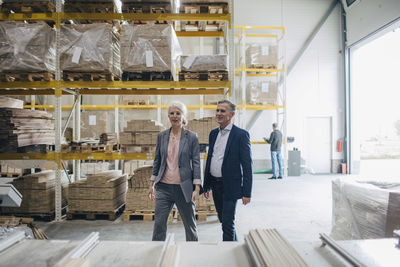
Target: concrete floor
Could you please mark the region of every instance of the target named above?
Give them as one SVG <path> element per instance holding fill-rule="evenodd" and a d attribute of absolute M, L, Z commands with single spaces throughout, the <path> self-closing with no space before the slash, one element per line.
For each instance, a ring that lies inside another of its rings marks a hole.
<path fill-rule="evenodd" d="M 290 177 L 280 180 L 266 180 L 270 175 L 258 175 L 254 177 L 252 202 L 245 207 L 239 201 L 236 216 L 236 227 L 239 241 L 243 241 L 243 237 L 250 229 L 259 228 L 277 228 L 290 242 L 314 242 L 319 240 L 319 233 L 331 233 L 331 212 L 332 208 L 331 193 L 331 181 L 342 176 L 340 175 L 304 175 L 300 177 Z M 52 239 L 81 240 L 94 231 L 100 232 L 100 240 L 151 241 L 153 222 L 135 221 L 123 222 L 121 217 L 114 221 L 100 220 L 95 221 L 77 220 L 65 220 L 61 222 L 39 222 L 38 224 L 46 233 Z M 199 242 L 214 242 L 221 241 L 222 237 L 221 227 L 215 216 L 209 216 L 207 222 L 198 222 L 198 228 Z M 185 241 L 185 236 L 182 222 L 169 222 L 168 227 L 168 233 L 175 233 L 175 241 Z"/>

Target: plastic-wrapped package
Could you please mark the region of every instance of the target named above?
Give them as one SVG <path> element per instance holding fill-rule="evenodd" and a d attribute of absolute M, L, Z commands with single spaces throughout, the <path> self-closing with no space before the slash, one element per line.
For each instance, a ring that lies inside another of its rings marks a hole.
<path fill-rule="evenodd" d="M 246 64 L 248 68 L 277 68 L 278 64 L 278 46 L 275 45 L 254 43 L 246 45 Z"/>
<path fill-rule="evenodd" d="M 89 72 L 105 72 L 112 73 L 118 76 L 121 76 L 120 63 L 120 46 L 118 33 L 109 23 L 95 23 L 93 24 L 69 24 L 61 25 L 60 50 L 60 63 L 62 71 Z"/>
<path fill-rule="evenodd" d="M 205 71 L 228 71 L 228 55 L 190 55 L 186 56 L 180 56 L 181 68 L 182 71 L 198 72 Z"/>
<path fill-rule="evenodd" d="M 5 21 L 0 23 L 0 71 L 5 72 L 55 72 L 55 33 L 51 27 L 44 23 L 34 23 L 30 24 L 18 22 Z"/>
<path fill-rule="evenodd" d="M 253 105 L 275 105 L 277 104 L 278 96 L 278 92 L 277 83 L 275 82 L 264 81 L 260 81 L 258 82 L 250 82 L 247 84 L 246 93 L 247 91 L 246 97 L 247 103 Z"/>
<path fill-rule="evenodd" d="M 365 239 L 393 237 L 393 230 L 400 228 L 400 183 L 396 184 L 379 184 L 372 182 L 363 182 L 346 179 L 337 179 L 332 182 L 332 189 L 333 207 L 332 211 L 333 217 L 332 229 L 331 236 L 337 240 Z"/>
<path fill-rule="evenodd" d="M 123 72 L 163 72 L 168 71 L 172 72 L 174 68 L 177 57 L 181 55 L 182 51 L 177 37 L 172 25 L 166 24 L 158 24 L 154 25 L 148 24 L 144 24 L 140 25 L 122 25 L 121 48 L 121 66 Z"/>

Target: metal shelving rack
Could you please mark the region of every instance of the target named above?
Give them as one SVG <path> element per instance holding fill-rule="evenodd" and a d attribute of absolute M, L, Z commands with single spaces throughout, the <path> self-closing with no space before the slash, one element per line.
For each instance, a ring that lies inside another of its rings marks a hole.
<path fill-rule="evenodd" d="M 233 19 L 231 15 L 233 11 L 233 0 L 229 1 L 230 14 L 166 14 L 116 13 L 63 13 L 61 0 L 56 0 L 56 12 L 50 13 L 14 13 L 8 14 L 0 13 L 0 20 L 21 21 L 50 21 L 55 22 L 56 32 L 56 70 L 55 81 L 43 82 L 0 82 L 0 95 L 54 95 L 56 100 L 55 106 L 35 105 L 34 101 L 27 108 L 36 109 L 34 108 L 54 109 L 56 138 L 55 143 L 55 152 L 45 153 L 14 153 L 0 154 L 0 160 L 47 160 L 55 162 L 56 177 L 55 204 L 55 221 L 61 221 L 61 190 L 62 160 L 74 160 L 74 171 L 80 173 L 79 166 L 79 160 L 145 160 L 154 158 L 153 153 L 106 153 L 102 152 L 88 153 L 61 153 L 62 125 L 62 109 L 61 100 L 63 95 L 74 95 L 75 104 L 66 109 L 70 109 L 76 113 L 76 119 L 74 125 L 74 136 L 75 140 L 80 140 L 80 113 L 81 107 L 79 99 L 81 95 L 158 95 L 158 105 L 143 107 L 134 107 L 119 105 L 117 98 L 115 104 L 107 107 L 101 106 L 102 109 L 110 109 L 129 108 L 136 109 L 149 108 L 158 110 L 158 118 L 162 107 L 160 95 L 219 95 L 230 94 L 233 87 L 233 64 L 230 59 L 230 81 L 156 81 L 152 82 L 142 81 L 126 82 L 120 81 L 108 82 L 62 81 L 61 76 L 59 47 L 61 22 L 65 20 L 77 20 L 81 19 L 90 20 L 164 20 L 168 21 L 177 20 L 220 21 L 228 21 L 225 32 L 177 32 L 177 36 L 188 37 L 220 37 L 228 35 L 228 51 L 233 53 Z M 201 102 L 198 108 L 210 109 Z"/>

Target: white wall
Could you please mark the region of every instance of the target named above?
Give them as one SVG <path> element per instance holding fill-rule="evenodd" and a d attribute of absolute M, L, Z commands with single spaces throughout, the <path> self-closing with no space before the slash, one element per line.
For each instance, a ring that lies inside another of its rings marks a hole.
<path fill-rule="evenodd" d="M 344 95 L 342 71 L 341 36 L 340 10 L 338 5 L 300 60 L 287 78 L 287 135 L 296 137 L 295 144 L 290 144 L 289 148 L 295 147 L 305 151 L 304 124 L 306 117 L 328 116 L 332 118 L 332 160 L 343 158 L 343 154 L 336 152 L 336 141 L 344 136 Z M 235 1 L 235 25 L 286 26 L 286 65 L 288 65 L 316 26 L 319 21 L 327 11 L 332 2 L 331 0 L 293 0 L 273 1 L 252 0 L 242 1 Z M 258 120 L 250 132 L 253 140 L 258 141 L 269 132 L 276 117 L 272 112 L 266 111 Z M 268 147 L 263 145 L 253 145 L 253 156 L 255 160 L 269 158 Z"/>
<path fill-rule="evenodd" d="M 378 29 L 395 20 L 400 17 L 400 0 L 362 0 L 354 4 L 347 9 L 346 9 L 348 46 L 353 44 L 363 38 L 374 32 Z"/>

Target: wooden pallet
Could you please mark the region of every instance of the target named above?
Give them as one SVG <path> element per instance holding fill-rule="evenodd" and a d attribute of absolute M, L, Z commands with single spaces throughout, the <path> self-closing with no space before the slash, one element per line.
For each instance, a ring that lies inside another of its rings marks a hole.
<path fill-rule="evenodd" d="M 153 146 L 147 145 L 121 145 L 121 147 L 120 151 L 123 153 L 154 153 L 155 151 L 156 146 L 154 144 Z"/>
<path fill-rule="evenodd" d="M 118 217 L 121 215 L 125 208 L 125 203 L 118 208 L 113 211 L 82 211 L 68 210 L 67 213 L 67 219 L 70 220 L 76 219 L 93 220 L 108 220 L 113 221 Z"/>
<path fill-rule="evenodd" d="M 273 69 L 277 69 L 277 66 L 274 64 L 250 64 L 250 68 L 253 69 L 261 69 L 260 71 L 263 72 L 262 69 Z"/>
<path fill-rule="evenodd" d="M 229 12 L 229 8 L 227 3 L 181 3 L 179 12 L 182 13 L 198 14 L 199 13 L 220 14 L 228 14 Z"/>
<path fill-rule="evenodd" d="M 226 81 L 230 78 L 228 72 L 180 72 L 179 75 L 179 81 Z"/>
<path fill-rule="evenodd" d="M 30 1 L 26 1 L 22 2 L 16 2 L 2 3 L 1 8 L 1 12 L 6 13 L 42 13 L 55 12 L 55 8 L 54 4 L 49 1 L 42 1 L 40 2 L 36 1 L 28 2 Z"/>
<path fill-rule="evenodd" d="M 1 174 L 0 172 L 0 177 L 13 178 L 17 178 L 22 176 L 24 174 L 20 173 L 8 173 L 2 172 Z"/>
<path fill-rule="evenodd" d="M 51 81 L 55 80 L 55 73 L 45 72 L 32 73 L 26 72 L 22 72 L 14 73 L 2 72 L 4 73 L 0 73 L 0 81 L 3 82 L 10 82 L 19 81 L 23 82 L 44 81 Z"/>
<path fill-rule="evenodd" d="M 123 1 L 122 6 L 122 12 L 125 13 L 171 13 L 171 4 L 167 2 L 156 2 L 158 1 L 151 2 L 147 2 L 143 3 L 135 1 L 130 2 L 128 1 Z"/>
<path fill-rule="evenodd" d="M 217 216 L 217 212 L 215 211 L 196 211 L 196 212 L 195 216 L 197 221 L 207 221 L 207 217 L 210 216 Z M 178 211 L 176 211 L 177 216 L 176 214 L 175 218 L 176 217 L 178 221 L 182 221 L 182 219 Z"/>
<path fill-rule="evenodd" d="M 63 80 L 66 81 L 119 81 L 120 77 L 112 73 L 106 72 L 75 72 L 63 71 Z"/>
<path fill-rule="evenodd" d="M 124 72 L 122 75 L 122 80 L 125 81 L 171 81 L 173 77 L 171 72 L 169 71 L 165 71 L 167 72 Z"/>
<path fill-rule="evenodd" d="M 36 221 L 48 221 L 46 222 L 53 221 L 55 218 L 55 211 L 51 211 L 53 212 L 45 213 L 32 212 L 24 213 L 22 212 L 6 213 L 1 212 L 2 216 L 11 216 L 28 218 L 32 218 Z M 64 206 L 61 211 L 62 215 L 64 215 L 66 214 L 67 206 Z"/>
<path fill-rule="evenodd" d="M 125 211 L 123 214 L 123 221 L 139 220 L 146 221 L 153 221 L 154 219 L 154 210 L 136 210 L 134 211 Z M 172 221 L 174 217 L 174 211 L 172 210 L 169 216 L 168 221 Z"/>
<path fill-rule="evenodd" d="M 120 145 L 116 144 L 88 144 L 84 145 L 68 144 L 62 144 L 61 148 L 61 152 L 65 153 L 69 152 L 80 153 L 84 153 L 103 152 L 107 153 L 118 152 L 120 149 Z"/>

